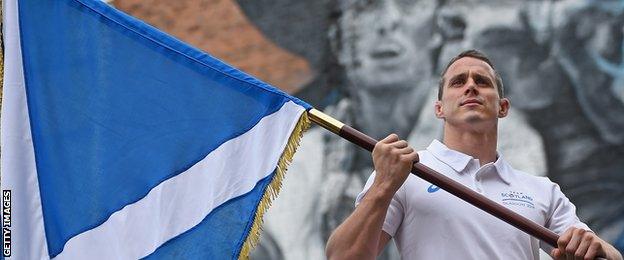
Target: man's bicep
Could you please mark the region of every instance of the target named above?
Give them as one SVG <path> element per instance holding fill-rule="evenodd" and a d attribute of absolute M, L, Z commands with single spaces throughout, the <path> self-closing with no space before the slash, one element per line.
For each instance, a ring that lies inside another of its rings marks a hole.
<path fill-rule="evenodd" d="M 377 255 L 379 255 L 383 250 L 386 246 L 392 237 L 386 232 L 382 230 L 380 236 L 378 245 L 377 250 Z"/>

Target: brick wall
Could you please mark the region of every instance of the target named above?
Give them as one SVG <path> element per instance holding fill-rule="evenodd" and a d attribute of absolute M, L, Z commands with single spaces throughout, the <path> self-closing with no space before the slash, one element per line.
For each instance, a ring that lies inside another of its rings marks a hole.
<path fill-rule="evenodd" d="M 305 60 L 280 48 L 263 36 L 256 27 L 248 21 L 233 0 L 116 0 L 111 3 L 119 9 L 177 37 L 239 68 L 244 71 L 291 93 L 305 84 L 312 76 L 312 72 Z"/>

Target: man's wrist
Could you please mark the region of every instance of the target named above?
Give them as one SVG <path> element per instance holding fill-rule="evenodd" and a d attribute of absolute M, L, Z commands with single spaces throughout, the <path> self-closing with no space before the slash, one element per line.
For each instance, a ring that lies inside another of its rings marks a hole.
<path fill-rule="evenodd" d="M 373 183 L 373 184 L 370 188 L 365 197 L 365 199 L 368 198 L 369 200 L 373 200 L 376 202 L 380 202 L 385 203 L 390 201 L 396 192 L 396 190 L 389 185 L 386 185 L 377 183 Z"/>

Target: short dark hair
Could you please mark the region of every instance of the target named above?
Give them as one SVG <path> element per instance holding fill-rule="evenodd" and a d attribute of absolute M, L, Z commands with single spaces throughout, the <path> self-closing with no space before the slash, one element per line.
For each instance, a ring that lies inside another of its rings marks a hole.
<path fill-rule="evenodd" d="M 445 81 L 444 76 L 450 66 L 455 62 L 460 59 L 465 57 L 469 57 L 481 60 L 487 63 L 491 67 L 494 72 L 496 86 L 500 98 L 504 98 L 504 89 L 502 79 L 501 77 L 494 67 L 494 66 L 487 56 L 483 53 L 477 50 L 472 49 L 472 50 L 463 51 L 463 52 L 459 54 L 449 61 L 444 70 L 442 71 L 439 82 L 438 96 L 438 100 L 442 99 L 443 90 Z"/>

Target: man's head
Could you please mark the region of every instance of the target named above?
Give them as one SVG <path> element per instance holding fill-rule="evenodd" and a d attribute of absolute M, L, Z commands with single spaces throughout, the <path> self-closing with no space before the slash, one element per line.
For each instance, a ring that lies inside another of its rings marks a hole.
<path fill-rule="evenodd" d="M 342 0 L 338 1 L 339 17 L 330 34 L 334 53 L 337 55 L 339 63 L 344 67 L 351 85 L 359 89 L 375 90 L 402 89 L 415 87 L 422 76 L 431 76 L 430 54 L 428 47 L 432 38 L 433 30 L 433 17 L 438 4 L 438 0 Z"/>
<path fill-rule="evenodd" d="M 504 98 L 503 91 L 502 80 L 487 57 L 478 51 L 471 50 L 463 52 L 451 60 L 443 72 L 440 82 L 438 100 L 435 105 L 435 110 L 436 116 L 445 120 L 446 124 L 457 125 L 483 125 L 488 122 L 491 124 L 485 124 L 486 128 L 495 126 L 498 118 L 506 117 L 509 109 L 509 100 Z"/>
<path fill-rule="evenodd" d="M 493 64 L 486 55 L 476 50 L 468 50 L 459 54 L 450 60 L 442 72 L 440 78 L 438 88 L 438 100 L 441 100 L 444 90 L 444 86 L 446 82 L 445 74 L 446 74 L 450 66 L 457 61 L 462 58 L 467 57 L 474 58 L 483 61 L 488 64 L 492 71 L 493 71 L 493 75 L 495 79 L 496 87 L 500 98 L 504 98 L 504 89 L 502 79 L 500 75 L 494 68 Z"/>

